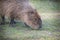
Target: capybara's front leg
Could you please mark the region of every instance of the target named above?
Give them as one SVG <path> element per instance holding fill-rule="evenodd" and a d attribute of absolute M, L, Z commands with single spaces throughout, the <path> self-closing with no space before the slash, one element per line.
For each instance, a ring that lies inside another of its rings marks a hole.
<path fill-rule="evenodd" d="M 11 18 L 10 22 L 11 26 L 12 24 L 16 24 L 15 20 L 13 19 L 15 18 Z"/>
<path fill-rule="evenodd" d="M 1 21 L 0 25 L 4 25 L 5 23 L 5 16 L 1 16 L 2 21 Z"/>

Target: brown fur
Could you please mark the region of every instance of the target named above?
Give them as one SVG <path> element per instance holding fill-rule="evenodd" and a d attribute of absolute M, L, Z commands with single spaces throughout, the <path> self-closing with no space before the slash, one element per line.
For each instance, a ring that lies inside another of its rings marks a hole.
<path fill-rule="evenodd" d="M 29 1 L 27 0 L 0 0 L 0 13 L 1 11 L 0 16 L 4 16 L 4 15 L 8 17 L 9 18 L 13 18 L 17 19 L 22 20 L 22 22 L 26 23 L 27 25 L 34 29 L 39 29 L 37 28 L 41 27 L 41 22 L 42 24 L 41 19 L 36 10 L 31 7 L 31 5 L 29 5 Z"/>

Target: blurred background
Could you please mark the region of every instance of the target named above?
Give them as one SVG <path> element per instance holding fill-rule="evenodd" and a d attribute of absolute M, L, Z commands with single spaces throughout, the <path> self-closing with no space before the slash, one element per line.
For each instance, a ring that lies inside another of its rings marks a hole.
<path fill-rule="evenodd" d="M 23 23 L 18 23 L 17 22 L 16 27 L 10 27 L 9 24 L 4 25 L 0 25 L 0 40 L 60 40 L 60 0 L 30 0 L 30 5 L 31 3 L 32 7 L 36 8 L 38 12 L 41 17 L 42 21 L 42 28 L 39 30 L 33 30 L 28 27 L 27 28 L 24 24 L 23 26 Z"/>

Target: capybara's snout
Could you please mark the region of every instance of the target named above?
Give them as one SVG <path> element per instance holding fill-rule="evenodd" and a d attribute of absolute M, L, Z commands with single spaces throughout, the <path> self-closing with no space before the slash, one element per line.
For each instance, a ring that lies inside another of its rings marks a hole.
<path fill-rule="evenodd" d="M 42 28 L 42 22 L 41 18 L 37 18 L 35 21 L 34 23 L 33 21 L 32 29 L 38 29 Z"/>

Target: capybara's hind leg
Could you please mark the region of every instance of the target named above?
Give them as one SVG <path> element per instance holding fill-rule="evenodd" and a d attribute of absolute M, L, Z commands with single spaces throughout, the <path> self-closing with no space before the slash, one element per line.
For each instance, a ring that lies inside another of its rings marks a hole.
<path fill-rule="evenodd" d="M 15 23 L 14 18 L 11 18 L 10 22 L 11 26 L 12 24 L 16 24 L 16 21 Z"/>
<path fill-rule="evenodd" d="M 2 21 L 1 21 L 0 25 L 4 25 L 5 23 L 5 16 L 1 16 Z"/>

